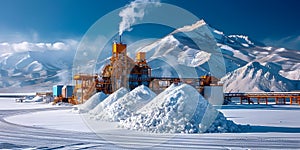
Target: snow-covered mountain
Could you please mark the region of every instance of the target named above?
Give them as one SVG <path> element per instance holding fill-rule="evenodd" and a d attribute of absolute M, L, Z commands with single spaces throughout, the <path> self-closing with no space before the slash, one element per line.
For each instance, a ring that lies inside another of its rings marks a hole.
<path fill-rule="evenodd" d="M 69 82 L 71 78 L 71 71 L 72 63 L 75 51 L 69 50 L 55 51 L 57 50 L 44 50 L 40 51 L 25 51 L 10 53 L 5 53 L 0 56 L 0 90 L 4 92 L 11 91 L 15 89 L 19 91 L 29 91 L 33 89 L 28 87 L 36 86 L 36 89 L 40 90 L 51 89 L 52 85 L 59 83 Z"/>
<path fill-rule="evenodd" d="M 278 72 L 278 68 L 280 68 L 277 64 L 271 63 L 267 63 L 263 65 L 258 62 L 249 62 L 248 64 L 229 73 L 224 77 L 222 79 L 226 92 L 242 92 L 251 91 L 255 92 L 264 91 L 270 92 L 271 91 L 288 91 L 295 90 L 300 87 L 299 86 L 299 82 L 290 80 L 281 76 Z"/>
<path fill-rule="evenodd" d="M 225 73 L 227 74 L 221 77 L 224 84 L 224 88 L 226 92 L 249 91 L 284 91 L 299 90 L 300 88 L 297 80 L 300 80 L 300 51 L 296 50 L 288 50 L 284 48 L 278 48 L 266 46 L 262 43 L 255 41 L 248 37 L 243 35 L 227 35 L 222 32 L 217 30 L 210 26 L 202 20 L 190 26 L 186 26 L 176 30 L 167 36 L 139 50 L 146 52 L 149 58 L 149 63 L 153 70 L 154 76 L 179 76 L 184 77 L 191 72 L 196 70 L 198 76 L 209 73 L 212 69 L 217 68 L 225 64 Z M 217 61 L 218 57 L 212 57 L 216 51 L 221 51 L 223 61 Z M 177 70 L 181 70 L 182 74 L 180 76 Z"/>
<path fill-rule="evenodd" d="M 176 30 L 163 38 L 149 45 L 141 47 L 140 49 L 128 50 L 129 54 L 134 54 L 138 51 L 143 51 L 147 53 L 147 60 L 152 69 L 152 76 L 177 77 L 196 77 L 210 73 L 215 76 L 223 79 L 225 91 L 237 92 L 238 91 L 284 91 L 299 90 L 300 88 L 296 80 L 300 80 L 300 50 L 288 50 L 284 48 L 279 48 L 267 46 L 262 43 L 253 40 L 249 37 L 244 35 L 227 35 L 220 31 L 212 27 L 202 19 L 194 24 L 185 26 Z M 62 83 L 70 83 L 72 63 L 75 52 L 74 50 L 63 50 L 59 51 L 55 50 L 37 50 L 35 51 L 7 52 L 0 55 L 0 91 L 11 90 L 11 87 L 24 89 L 23 86 L 35 86 L 39 87 L 43 86 L 50 89 L 53 84 Z M 98 61 L 103 63 L 107 62 L 108 58 Z M 252 83 L 250 84 L 241 84 L 243 83 Z"/>
<path fill-rule="evenodd" d="M 292 80 L 300 80 L 300 73 L 299 75 L 300 67 L 300 50 L 292 50 L 283 48 L 279 48 L 267 46 L 259 42 L 253 41 L 249 37 L 241 35 L 229 35 L 227 36 L 223 33 L 212 28 L 211 27 L 212 32 L 218 43 L 218 45 L 221 49 L 225 57 L 231 57 L 231 59 L 239 58 L 241 60 L 248 63 L 251 62 L 258 62 L 262 64 L 271 63 L 275 64 L 271 69 L 278 71 L 280 75 Z M 240 65 L 243 66 L 243 64 Z"/>

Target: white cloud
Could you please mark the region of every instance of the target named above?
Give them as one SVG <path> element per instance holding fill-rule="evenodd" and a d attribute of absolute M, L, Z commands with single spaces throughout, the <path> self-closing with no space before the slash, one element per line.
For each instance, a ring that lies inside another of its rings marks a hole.
<path fill-rule="evenodd" d="M 54 42 L 52 46 L 54 50 L 65 50 L 69 47 L 68 46 L 61 42 L 56 42 L 55 44 Z"/>
<path fill-rule="evenodd" d="M 34 51 L 55 50 L 76 50 L 79 43 L 80 38 L 79 37 L 75 37 L 63 39 L 54 38 L 52 39 L 57 39 L 57 41 L 50 42 L 41 40 L 38 32 L 34 30 L 31 30 L 25 33 L 22 33 L 14 31 L 9 30 L 0 29 L 0 53 L 8 52 L 9 53 L 19 52 L 30 51 Z"/>
<path fill-rule="evenodd" d="M 15 43 L 11 44 L 12 49 L 16 51 L 26 51 L 30 50 L 31 47 L 33 47 L 35 46 L 31 43 L 26 42 L 23 42 L 19 43 Z"/>
<path fill-rule="evenodd" d="M 54 50 L 76 50 L 78 43 L 78 41 L 69 39 L 61 41 L 60 41 L 49 43 L 51 42 L 36 42 L 38 43 L 24 41 L 22 42 L 13 43 L 5 42 L 0 43 L 0 51 L 1 53 L 8 52 L 10 53 L 15 52 L 34 51 Z"/>
<path fill-rule="evenodd" d="M 4 43 L 0 43 L 1 46 L 8 46 L 10 45 L 6 42 L 2 42 Z"/>

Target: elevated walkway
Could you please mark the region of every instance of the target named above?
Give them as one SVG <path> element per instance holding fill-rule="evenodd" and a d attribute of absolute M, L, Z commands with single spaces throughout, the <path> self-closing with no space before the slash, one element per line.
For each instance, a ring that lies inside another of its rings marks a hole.
<path fill-rule="evenodd" d="M 291 105 L 294 103 L 298 103 L 300 106 L 300 92 L 247 92 L 243 93 L 224 93 L 224 99 L 240 98 L 240 103 L 243 104 L 246 100 L 246 103 L 251 104 L 251 103 L 254 104 L 254 100 L 256 100 L 257 104 L 259 104 L 264 103 L 268 105 L 269 101 L 271 98 L 275 99 L 275 104 L 287 104 L 288 101 Z"/>

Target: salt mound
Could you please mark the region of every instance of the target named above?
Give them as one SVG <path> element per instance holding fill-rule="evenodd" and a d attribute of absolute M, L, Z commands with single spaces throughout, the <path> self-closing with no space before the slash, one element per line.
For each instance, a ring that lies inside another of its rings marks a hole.
<path fill-rule="evenodd" d="M 95 117 L 98 119 L 110 121 L 117 121 L 124 120 L 132 115 L 132 113 L 144 106 L 146 104 L 156 96 L 157 95 L 153 92 L 147 87 L 143 85 L 141 85 L 125 95 L 121 98 L 119 99 L 115 102 L 108 106 L 98 115 Z"/>
<path fill-rule="evenodd" d="M 95 107 L 107 97 L 107 95 L 101 92 L 94 94 L 93 96 L 88 99 L 85 103 L 79 105 L 73 109 L 73 111 L 81 113 L 85 113 L 91 110 Z"/>
<path fill-rule="evenodd" d="M 38 96 L 33 97 L 35 98 L 29 99 L 31 98 L 27 98 L 22 102 L 42 102 L 43 101 L 43 97 L 36 95 Z"/>
<path fill-rule="evenodd" d="M 219 112 L 212 106 L 200 95 L 198 91 L 189 85 L 183 83 L 182 85 L 170 87 L 160 94 L 150 102 L 130 117 L 120 123 L 122 127 L 135 130 L 146 131 L 157 133 L 192 133 L 215 132 L 240 132 L 240 127 L 229 120 L 227 120 L 221 112 Z"/>
<path fill-rule="evenodd" d="M 119 89 L 110 95 L 96 106 L 95 108 L 89 111 L 89 114 L 92 115 L 96 115 L 102 112 L 105 108 L 113 103 L 123 96 L 128 93 L 128 90 L 125 88 L 123 87 Z"/>

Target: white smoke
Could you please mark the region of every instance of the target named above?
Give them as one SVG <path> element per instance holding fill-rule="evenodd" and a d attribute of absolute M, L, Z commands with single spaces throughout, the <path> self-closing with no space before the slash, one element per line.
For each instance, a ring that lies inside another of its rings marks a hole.
<path fill-rule="evenodd" d="M 149 5 L 159 6 L 160 4 L 160 0 L 136 0 L 134 1 L 133 1 L 129 4 L 125 6 L 125 7 L 119 14 L 119 15 L 122 19 L 122 20 L 119 25 L 119 35 L 123 35 L 122 34 L 126 29 L 126 31 L 130 31 L 132 30 L 131 26 L 135 23 L 137 19 L 143 19 L 145 12 L 145 8 Z"/>

